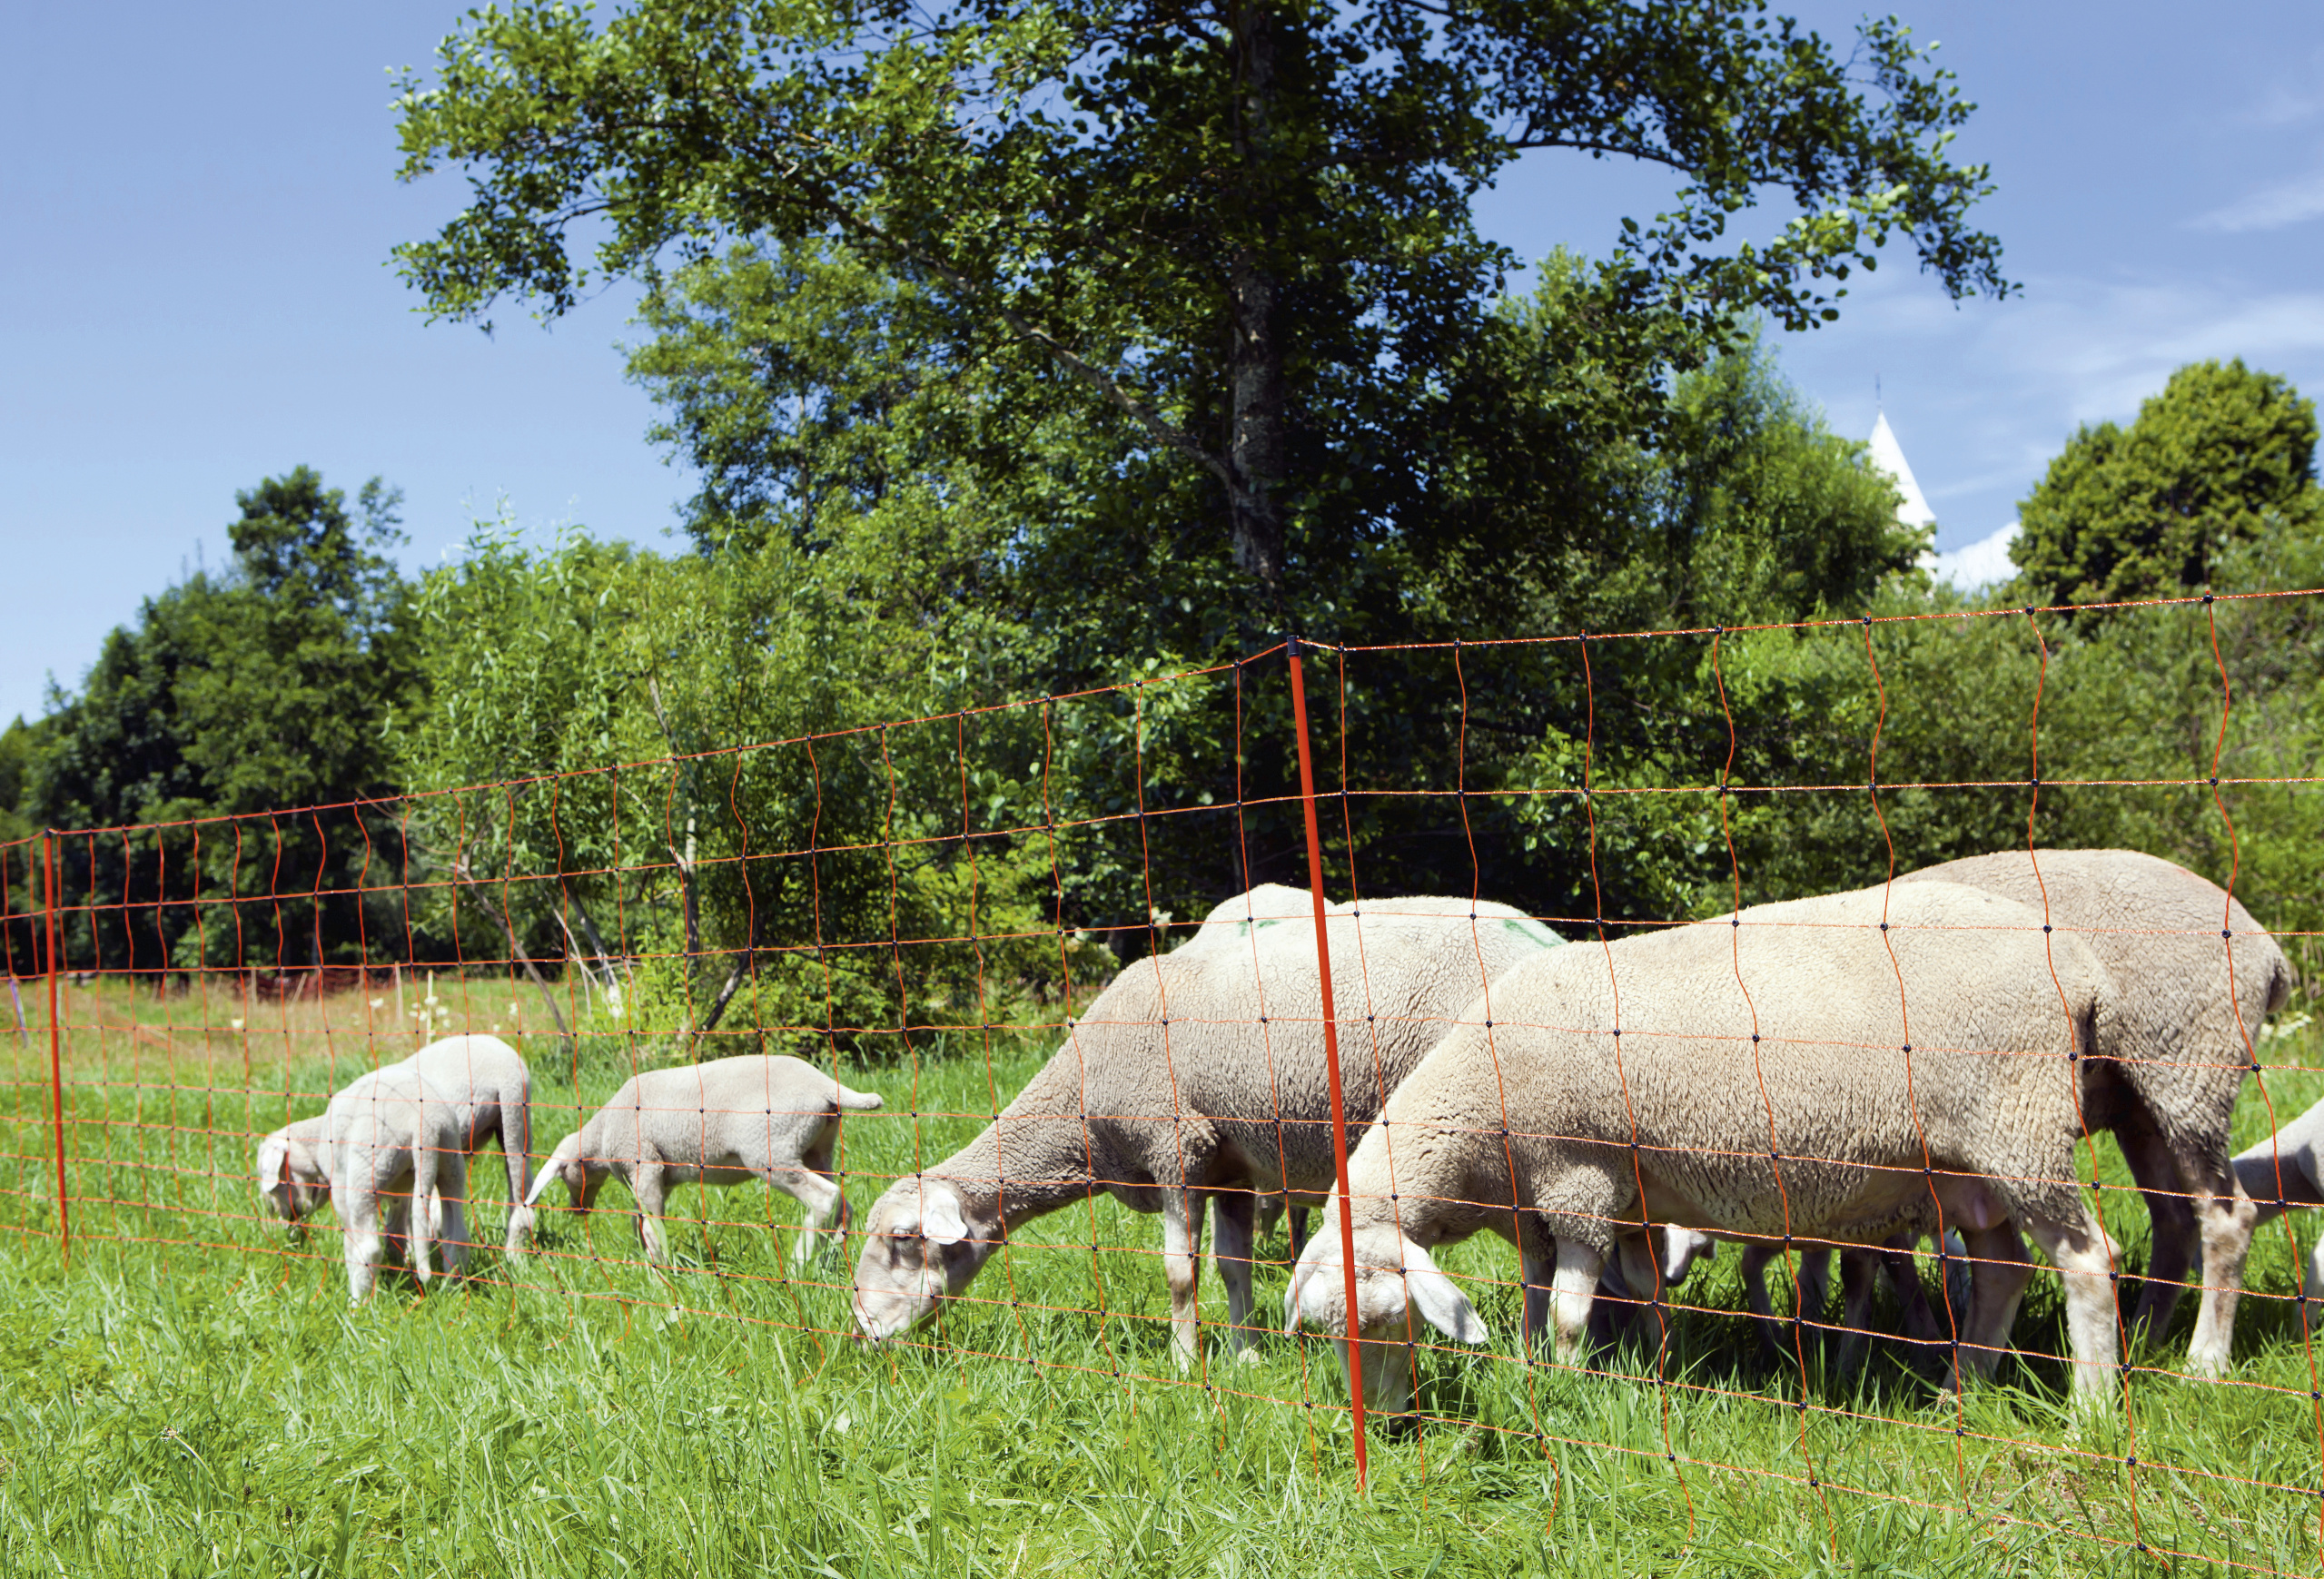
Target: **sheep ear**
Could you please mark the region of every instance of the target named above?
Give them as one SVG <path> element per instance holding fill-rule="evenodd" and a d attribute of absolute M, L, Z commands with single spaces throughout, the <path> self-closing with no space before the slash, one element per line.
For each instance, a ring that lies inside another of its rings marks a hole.
<path fill-rule="evenodd" d="M 1488 1340 L 1490 1334 L 1473 1308 L 1449 1278 L 1437 1268 L 1424 1248 L 1407 1239 L 1404 1248 L 1404 1266 L 1406 1285 L 1412 1308 L 1437 1330 L 1458 1342 L 1480 1343 Z"/>
<path fill-rule="evenodd" d="M 1693 1229 L 1674 1228 L 1666 1230 L 1664 1279 L 1666 1285 L 1674 1286 L 1684 1281 L 1696 1261 L 1714 1260 L 1716 1255 L 1717 1242 L 1707 1235 Z"/>
<path fill-rule="evenodd" d="M 271 1191 L 282 1182 L 289 1150 L 287 1140 L 279 1134 L 270 1134 L 262 1142 L 256 1160 L 256 1172 L 262 1194 Z"/>
<path fill-rule="evenodd" d="M 957 1197 L 948 1191 L 924 1193 L 924 1210 L 921 1230 L 926 1239 L 940 1246 L 949 1246 L 960 1243 L 968 1238 L 968 1229 L 962 1216 Z"/>
<path fill-rule="evenodd" d="M 1284 1335 L 1296 1337 L 1300 1328 L 1300 1298 L 1304 1286 L 1313 1271 L 1313 1267 L 1303 1262 L 1295 1270 L 1284 1298 L 1285 1317 Z"/>
<path fill-rule="evenodd" d="M 1285 1296 L 1285 1336 L 1298 1336 L 1302 1319 L 1302 1301 L 1305 1289 L 1323 1268 L 1324 1261 L 1337 1243 L 1320 1237 L 1310 1240 L 1295 1266 L 1292 1277 Z"/>

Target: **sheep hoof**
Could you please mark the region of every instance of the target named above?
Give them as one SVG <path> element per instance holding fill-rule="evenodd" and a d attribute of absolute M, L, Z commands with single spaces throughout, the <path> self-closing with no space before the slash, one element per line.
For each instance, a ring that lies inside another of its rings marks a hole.
<path fill-rule="evenodd" d="M 2184 1373 L 2189 1377 L 2204 1380 L 2217 1380 L 2226 1376 L 2230 1368 L 2229 1356 L 2213 1349 L 2190 1350 Z"/>

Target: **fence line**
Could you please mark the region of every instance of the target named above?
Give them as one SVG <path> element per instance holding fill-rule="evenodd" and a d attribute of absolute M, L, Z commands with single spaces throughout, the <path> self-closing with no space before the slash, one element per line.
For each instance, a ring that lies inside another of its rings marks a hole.
<path fill-rule="evenodd" d="M 2312 786 L 2320 776 L 2224 775 L 2233 691 L 2211 596 L 2152 602 L 2201 610 L 2221 697 L 2208 775 L 2047 778 L 2041 768 L 2049 642 L 2032 607 L 1801 622 L 1787 628 L 1858 631 L 1878 704 L 1865 778 L 1844 784 L 1736 784 L 1741 735 L 1723 664 L 1729 637 L 1765 627 L 1333 647 L 1293 638 L 1245 659 L 1113 686 L 619 765 L 361 802 L 44 834 L 0 845 L 0 934 L 11 982 L 45 978 L 50 1067 L 1 1081 L 0 1228 L 71 1256 L 100 1246 L 272 1258 L 287 1279 L 327 1269 L 331 1252 L 285 1241 L 252 1199 L 246 1150 L 360 1074 L 451 1031 L 500 1033 L 532 1054 L 545 1128 L 585 1119 L 615 1081 L 716 1052 L 813 1043 L 818 1068 L 885 1085 L 888 1109 L 835 1120 L 837 1181 L 887 1190 L 935 1178 L 993 1187 L 1004 1203 L 998 1228 L 964 1239 L 996 1264 L 937 1299 L 932 1324 L 894 1337 L 889 1351 L 1296 1407 L 1318 1465 L 1344 1412 L 1356 1484 L 1372 1470 L 1363 1369 L 1384 1351 L 1362 1325 L 1350 1130 L 1378 1132 L 1385 1090 L 1351 1110 L 1342 1051 L 1380 1061 L 1382 1031 L 1471 1023 L 1378 1001 L 1370 944 L 1334 963 L 1320 802 L 1337 796 L 1350 902 L 1381 925 L 1415 918 L 1359 881 L 1368 843 L 1358 812 L 1397 802 L 1458 809 L 1439 835 L 1469 850 L 1471 945 L 1488 884 L 1472 807 L 1565 797 L 1586 827 L 1584 904 L 1524 920 L 1568 929 L 1607 962 L 1617 1056 L 1679 1035 L 1623 1007 L 1614 943 L 1693 923 L 1617 912 L 1605 809 L 1656 797 L 1706 796 L 1726 854 L 1739 1032 L 1764 1110 L 1788 1298 L 1790 1367 L 1763 1387 L 1706 1364 L 1703 1335 L 1736 1312 L 1649 1257 L 1651 1284 L 1594 1296 L 1651 1345 L 1651 1377 L 1621 1364 L 1619 1346 L 1534 1353 L 1536 1308 L 1549 1293 L 1518 1181 L 1521 1148 L 1602 1142 L 1533 1121 L 1514 1104 L 1495 1031 L 1599 1032 L 1595 1021 L 1495 1021 L 1493 975 L 1480 981 L 1498 1114 L 1439 1130 L 1497 1148 L 1511 1189 L 1490 1202 L 1398 1187 L 1412 1207 L 1469 1206 L 1513 1224 L 1514 1278 L 1479 1235 L 1454 1269 L 1475 1306 L 1521 1309 L 1516 1359 L 1408 1330 L 1391 1364 L 1439 1382 L 1412 1397 L 1424 1474 L 1430 1426 L 1468 1428 L 1559 1458 L 1584 1450 L 1663 1463 L 1693 1510 L 1691 1475 L 1738 1475 L 1797 1489 L 1836 1548 L 1837 1499 L 1920 1507 L 2119 1550 L 2272 1573 L 2217 1530 L 2170 1523 L 2195 1484 L 2324 1532 L 2324 1405 L 2306 1300 L 2248 1287 L 2246 1324 L 2299 1343 L 2305 1388 L 2281 1366 L 2198 1379 L 2206 1399 L 2305 1409 L 2316 1438 L 2315 1485 L 2270 1457 L 2236 1468 L 2199 1462 L 2171 1393 L 2190 1378 L 2136 1355 L 2130 1312 L 2114 1308 L 2121 1446 L 2002 1430 L 1962 1391 L 1941 1417 L 1834 1396 L 1815 1366 L 1816 1339 L 1841 1332 L 1812 1301 L 1804 1257 L 1859 1243 L 1795 1220 L 1795 1183 L 1826 1170 L 1926 1177 L 1937 1215 L 1939 1335 L 1893 1335 L 1910 1375 L 1983 1349 L 1943 1293 L 1948 1263 L 1998 1279 L 2016 1263 L 1945 1248 L 1947 1167 L 1914 1108 L 1921 1166 L 1785 1150 L 1766 1060 L 1802 1042 L 1774 1029 L 1742 959 L 1747 921 L 1736 814 L 1747 797 L 1866 795 L 1892 885 L 1904 876 L 1883 791 L 2026 793 L 2025 824 L 1992 846 L 2041 850 L 2042 790 L 2208 790 L 2229 852 L 2220 935 L 2235 1039 L 2171 1067 L 2249 1073 L 2270 1133 L 2292 1118 L 2309 1065 L 2268 1060 L 2236 994 L 2237 945 L 2262 942 L 2235 920 L 2243 848 L 2225 792 L 2239 785 Z M 1235 1031 L 1273 1082 L 1285 1036 L 1320 1032 L 1326 1114 L 1271 1114 L 1279 1150 L 1329 1140 L 1350 1385 L 1314 1374 L 1306 1344 L 1272 1373 L 1215 1366 L 1219 1322 L 1179 1374 L 1165 1355 L 1179 1328 L 1109 1263 L 1145 1257 L 1199 1283 L 1203 1210 L 1221 1215 L 1213 1261 L 1277 1278 L 1294 1267 L 1222 1225 L 1300 1193 L 1256 1178 L 1195 1190 L 1194 1218 L 1155 1250 L 1119 1203 L 1166 1182 L 1093 1161 L 1041 1235 L 1007 1220 L 1010 1169 L 1008 1099 L 1103 1033 L 1152 1022 L 1095 1014 L 1107 933 L 1158 984 L 1174 930 L 1252 952 L 1269 925 L 1313 927 L 1319 1013 L 1289 1012 L 1262 981 L 1254 1019 L 1162 1009 L 1171 1111 L 1091 1105 L 1089 1064 L 1065 1128 L 1170 1126 L 1187 1169 L 1172 1036 Z M 647 1285 L 561 1220 L 544 1235 L 532 1274 L 477 1253 L 491 1287 L 539 1278 L 572 1304 L 738 1320 L 806 1341 L 821 1367 L 854 1337 L 856 1287 L 845 1272 L 789 1264 L 776 1207 L 722 1217 L 700 1187 L 677 1213 L 710 1287 Z M 2039 653 L 2022 779 L 1883 781 L 1879 754 L 1890 708 L 1875 626 L 2023 617 Z M 1727 752 L 1704 783 L 1602 785 L 1595 650 L 1666 635 L 1705 637 Z M 1577 656 L 1587 715 L 1577 786 L 1470 786 L 1471 663 L 1514 647 L 1558 646 Z M 1459 696 L 1453 785 L 1351 785 L 1350 661 L 1428 652 L 1447 658 Z M 1302 913 L 1250 906 L 1207 933 L 1159 909 L 1154 836 L 1184 827 L 1215 838 L 1245 890 L 1259 871 L 1306 870 Z M 1232 802 L 1148 804 L 1160 708 L 1223 706 L 1231 692 Z M 2121 1524 L 1996 1508 L 1973 1448 L 2119 1478 Z M 1039 785 L 974 824 L 971 726 L 1006 718 L 1039 736 Z M 2071 1185 L 2098 1204 L 2196 1210 L 2198 1193 L 2117 1178 L 2072 1077 L 2085 1152 L 2072 1179 L 1987 1172 L 1994 1183 Z M 1649 1172 L 1688 1161 L 1758 1162 L 1759 1150 L 1660 1144 L 1646 1133 L 1622 1074 L 1636 1214 L 1577 1212 L 1607 1229 L 1656 1229 Z M 1132 775 L 1122 806 L 1084 805 L 1093 788 L 1059 783 L 1061 711 L 1123 703 L 1092 761 Z M 1571 1387 L 1652 1384 L 1653 1431 L 1619 1441 L 1557 1429 Z M 1696 1440 L 1702 1409 L 1778 1410 L 1792 1461 L 1732 1462 Z M 1147 915 L 1074 913 L 1086 839 L 1119 836 Z M 1916 1055 L 2055 1061 L 2043 1048 L 1923 1042 L 1912 1031 L 1924 992 L 1884 923 L 1910 1089 Z M 1318 655 L 1335 666 L 1340 785 L 1317 786 L 1306 679 Z M 1950 1457 L 1950 1495 L 1871 1474 L 1867 1437 Z M 1245 703 L 1282 654 L 1292 739 L 1253 735 Z M 2204 933 L 2133 918 L 2059 931 L 2168 944 Z M 930 1174 L 984 1124 L 996 1171 Z M 1254 753 L 1289 748 L 1297 787 L 1245 784 Z M 2062 1012 L 2072 1011 L 2044 883 L 2041 925 Z M 779 817 L 764 783 L 797 753 Z M 957 788 L 956 826 L 925 794 L 938 781 Z M 333 927 L 360 940 L 354 958 L 325 959 Z M 54 1223 L 39 1222 L 40 1176 L 54 1169 Z M 1891 1044 L 1815 1039 L 1815 1045 L 1889 1054 Z M 2198 1298 L 2238 1278 L 2206 1263 Z M 2050 1357 L 2019 1350 L 2026 1376 L 2049 1376 Z M 2110 1286 L 2128 1269 L 2101 1233 Z M 18 992 L 18 1058 L 32 1052 Z"/>

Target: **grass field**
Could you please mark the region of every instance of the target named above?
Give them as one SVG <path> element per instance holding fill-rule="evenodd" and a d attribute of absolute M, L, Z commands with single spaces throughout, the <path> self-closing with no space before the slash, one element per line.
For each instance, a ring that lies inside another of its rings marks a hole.
<path fill-rule="evenodd" d="M 1449 1253 L 1496 1336 L 1488 1353 L 1425 1357 L 1422 1408 L 1446 1423 L 1371 1447 L 1371 1494 L 1355 1493 L 1348 1422 L 1329 1347 L 1274 1339 L 1258 1362 L 1181 1377 L 1169 1360 L 1156 1222 L 1104 1203 L 1034 1224 L 923 1344 L 873 1352 L 849 1339 L 842 1275 L 787 1275 L 793 1204 L 757 1190 L 679 1193 L 677 1271 L 643 1268 L 618 1188 L 585 1228 L 549 1213 L 542 1255 L 516 1263 L 480 1250 L 466 1282 L 421 1298 L 401 1278 L 351 1312 L 329 1218 L 302 1247 L 255 1215 L 252 1139 L 361 1069 L 408 1052 L 414 1039 L 367 1000 L 279 1006 L 138 999 L 108 985 L 69 993 L 65 1059 L 74 1245 L 69 1267 L 56 1247 L 44 1001 L 27 1000 L 31 1034 L 9 1040 L 0 1146 L 0 1568 L 10 1574 L 720 1575 L 1691 1573 L 2070 1574 L 2170 1571 L 2316 1570 L 2320 1450 L 2309 1367 L 2291 1300 L 2246 1302 L 2231 1386 L 2173 1378 L 2192 1313 L 2137 1360 L 2130 1418 L 2072 1432 L 2061 1405 L 2062 1318 L 2053 1282 L 2036 1283 L 2000 1382 L 1955 1405 L 1888 1348 L 1846 1389 L 1758 1361 L 1729 1255 L 1687 1287 L 1658 1382 L 1653 1356 L 1631 1347 L 1572 1367 L 1517 1363 L 1513 1258 L 1495 1240 Z M 859 1209 L 915 1155 L 938 1160 L 1038 1065 L 1041 1044 L 1005 1034 L 929 1041 L 920 1068 L 847 1071 L 890 1109 L 848 1120 L 846 1155 Z M 625 1076 L 631 1050 L 608 1038 L 572 1057 L 532 1038 L 542 1150 Z M 2267 1042 L 2270 1092 L 2285 1118 L 2324 1095 L 2317 1042 L 2293 1036 Z M 516 1023 L 506 984 L 444 985 L 455 1030 Z M 2279 1297 L 2298 1289 L 2298 1256 L 2272 1224 L 2252 1259 L 2252 1288 Z M 497 1243 L 505 1187 L 490 1157 L 476 1169 L 480 1238 Z M 2145 1213 L 2128 1192 L 2103 1194 L 2110 1226 L 2142 1261 Z M 2264 1131 L 2257 1090 L 2246 1096 L 2238 1140 Z M 1261 1309 L 1281 1309 L 1282 1269 L 1261 1272 Z"/>

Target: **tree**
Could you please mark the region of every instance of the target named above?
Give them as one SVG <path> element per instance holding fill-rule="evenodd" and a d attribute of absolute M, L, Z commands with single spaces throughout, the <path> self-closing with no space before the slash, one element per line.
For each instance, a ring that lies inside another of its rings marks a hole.
<path fill-rule="evenodd" d="M 641 0 L 600 26 L 581 8 L 526 4 L 479 12 L 440 46 L 436 82 L 408 79 L 400 105 L 406 179 L 453 163 L 470 173 L 471 202 L 434 238 L 399 249 L 405 273 L 437 314 L 480 318 L 506 293 L 564 312 L 594 273 L 651 273 L 668 249 L 698 260 L 738 238 L 782 249 L 823 244 L 928 304 L 924 335 L 953 367 L 995 367 L 1005 435 L 1033 434 L 1060 408 L 1104 412 L 1124 452 L 1201 476 L 1201 547 L 1226 553 L 1276 629 L 1336 603 L 1348 562 L 1385 534 L 1429 535 L 1409 510 L 1437 481 L 1425 469 L 1449 386 L 1490 364 L 1491 297 L 1514 258 L 1474 232 L 1471 196 L 1527 149 L 1633 159 L 1668 168 L 1679 188 L 1668 212 L 1626 226 L 1600 282 L 1615 338 L 1674 320 L 1707 337 L 1755 310 L 1795 328 L 1834 317 L 1848 274 L 1900 235 L 1951 295 L 2005 291 L 1995 242 L 1967 222 L 1987 173 L 1943 153 L 1971 108 L 1894 20 L 1864 23 L 1848 57 L 1754 1 L 1366 0 L 1334 7 L 1142 0 L 1121 5 L 982 0 L 930 13 L 885 0 L 709 5 L 696 0 Z M 1773 192 L 1799 210 L 1768 242 L 1727 242 L 1729 221 Z"/>
<path fill-rule="evenodd" d="M 359 492 L 356 508 L 302 466 L 236 496 L 241 515 L 229 528 L 234 563 L 223 576 L 202 572 L 143 602 L 135 623 L 112 631 L 77 694 L 55 696 L 29 797 L 32 814 L 46 826 L 88 830 L 242 817 L 246 824 L 142 831 L 129 842 L 86 838 L 87 880 L 114 908 L 124 936 L 84 938 L 94 948 L 162 946 L 147 962 L 307 964 L 366 957 L 372 934 L 357 893 L 363 871 L 393 871 L 401 857 L 398 829 L 361 803 L 393 794 L 387 722 L 411 699 L 415 676 L 406 587 L 385 551 L 398 540 L 397 492 L 374 479 Z M 202 908 L 181 903 L 196 895 L 244 901 L 205 929 Z M 277 895 L 302 891 L 324 897 L 278 901 Z"/>
<path fill-rule="evenodd" d="M 568 958 L 567 994 L 579 1000 L 585 980 L 618 989 L 609 1023 L 628 1031 L 745 1037 L 823 1031 L 888 1056 L 914 1027 L 961 1021 L 982 992 L 1002 997 L 1055 981 L 1062 952 L 1048 853 L 1014 831 L 1038 823 L 1023 805 L 1023 764 L 1040 748 L 1027 717 L 952 718 L 972 674 L 942 644 L 965 627 L 926 618 L 925 588 L 945 578 L 939 558 L 958 523 L 941 511 L 903 519 L 912 502 L 899 492 L 885 500 L 883 527 L 806 549 L 778 531 L 707 557 L 665 558 L 572 535 L 536 548 L 502 526 L 479 529 L 463 561 L 428 574 L 417 600 L 431 704 L 403 719 L 396 740 L 413 788 L 417 906 L 423 933 L 440 948 L 473 930 L 512 936 L 529 958 Z M 465 637 L 478 627 L 506 633 L 488 650 Z M 863 727 L 926 715 L 920 725 Z"/>
<path fill-rule="evenodd" d="M 1755 336 L 1659 391 L 1637 342 L 1608 333 L 1599 273 L 1560 255 L 1530 297 L 1503 304 L 1449 382 L 1412 463 L 1431 479 L 1405 518 L 1429 527 L 1426 553 L 1404 532 L 1357 542 L 1301 605 L 1336 639 L 1397 649 L 1355 662 L 1348 676 L 1350 780 L 1437 791 L 1461 780 L 1484 792 L 1459 812 L 1442 795 L 1356 799 L 1349 813 L 1368 885 L 1460 892 L 1488 869 L 1494 892 L 1563 913 L 1587 913 L 1589 831 L 1572 801 L 1538 789 L 1578 789 L 1594 684 L 1598 775 L 1643 785 L 1676 771 L 1706 781 L 1726 735 L 1697 642 L 1593 644 L 1590 685 L 1567 647 L 1504 646 L 1466 656 L 1413 642 L 1785 620 L 1864 607 L 1925 545 L 1896 522 L 1894 492 L 1789 389 Z M 661 432 L 706 482 L 689 514 L 697 542 L 732 558 L 745 542 L 795 545 L 810 558 L 888 565 L 906 544 L 943 542 L 910 558 L 911 629 L 989 701 L 1129 683 L 1142 702 L 1060 709 L 1049 805 L 1081 832 L 1061 873 L 1073 924 L 1136 931 L 1151 903 L 1183 916 L 1257 879 L 1304 873 L 1299 820 L 1280 796 L 1293 783 L 1281 663 L 1160 688 L 1146 682 L 1265 646 L 1270 627 L 1222 620 L 1221 559 L 1185 552 L 1176 494 L 1088 423 L 1060 414 L 1034 439 L 998 437 L 990 368 L 928 369 L 895 326 L 917 301 L 872 289 L 860 268 L 797 252 L 727 254 L 673 275 L 647 311 L 656 334 L 631 362 L 666 412 Z M 1689 901 L 1709 845 L 1690 827 L 1677 861 L 1609 863 L 1608 912 L 1664 914 Z M 1599 834 L 1642 852 L 1657 844 L 1635 799 L 1601 812 Z M 865 689 L 858 723 L 920 711 L 905 692 Z M 1043 463 L 1012 471 L 988 458 L 1037 448 Z M 1762 735 L 1789 726 L 1782 709 L 1743 721 Z M 996 750 L 991 768 L 1004 782 L 1022 767 Z"/>
<path fill-rule="evenodd" d="M 2324 519 L 2314 465 L 2319 429 L 2313 406 L 2279 376 L 2251 371 L 2238 360 L 2190 363 L 2174 373 L 2161 392 L 2147 400 L 2128 429 L 2111 422 L 2081 428 L 2021 508 L 2022 531 L 2011 552 L 2029 587 L 2046 603 L 2110 603 L 2177 595 L 2207 587 L 2220 555 L 2232 544 L 2257 540 L 2289 525 Z"/>

